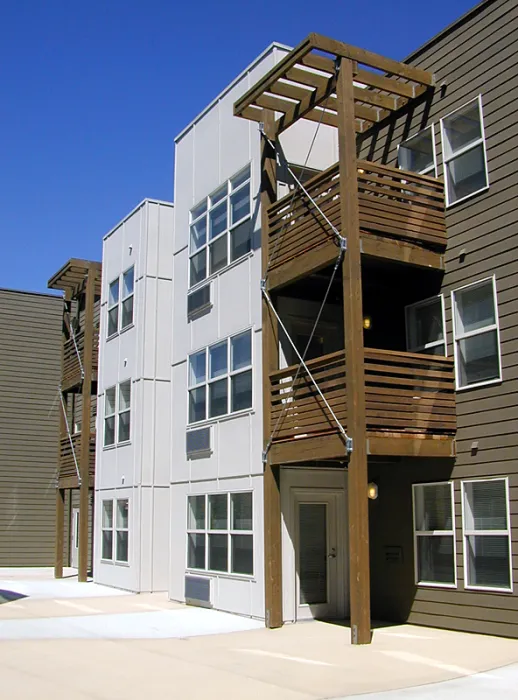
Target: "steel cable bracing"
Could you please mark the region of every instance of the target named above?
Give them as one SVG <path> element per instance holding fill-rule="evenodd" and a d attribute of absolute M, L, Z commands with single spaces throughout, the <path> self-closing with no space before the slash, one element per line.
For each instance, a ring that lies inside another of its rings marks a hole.
<path fill-rule="evenodd" d="M 80 368 L 81 378 L 83 381 L 84 377 L 84 370 L 79 350 L 76 340 L 75 334 L 71 324 L 70 323 L 69 329 L 73 342 L 78 359 L 79 364 Z"/>
<path fill-rule="evenodd" d="M 77 476 L 78 480 L 78 485 L 81 486 L 81 478 L 78 464 L 75 452 L 74 446 L 69 427 L 68 418 L 67 419 L 66 409 L 63 397 L 61 386 L 59 386 L 58 390 L 60 399 L 68 437 L 70 444 L 74 461 Z"/>

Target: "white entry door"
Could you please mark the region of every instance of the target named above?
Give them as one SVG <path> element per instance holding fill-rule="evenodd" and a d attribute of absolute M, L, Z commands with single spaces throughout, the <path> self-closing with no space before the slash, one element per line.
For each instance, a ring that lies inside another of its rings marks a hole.
<path fill-rule="evenodd" d="M 79 509 L 75 507 L 72 511 L 72 526 L 71 549 L 70 564 L 72 568 L 78 568 L 78 558 L 79 536 Z"/>
<path fill-rule="evenodd" d="M 295 557 L 296 569 L 296 607 L 297 619 L 326 618 L 336 618 L 338 613 L 338 603 L 339 587 L 344 585 L 343 576 L 343 551 L 338 539 L 338 523 L 337 514 L 339 494 L 331 493 L 313 493 L 303 494 L 299 492 L 295 499 L 296 537 Z"/>

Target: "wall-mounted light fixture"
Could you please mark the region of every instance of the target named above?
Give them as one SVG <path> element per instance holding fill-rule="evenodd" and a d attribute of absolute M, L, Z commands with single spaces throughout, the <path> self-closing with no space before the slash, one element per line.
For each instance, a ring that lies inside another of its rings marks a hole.
<path fill-rule="evenodd" d="M 363 328 L 366 330 L 370 330 L 372 326 L 372 320 L 370 316 L 365 316 L 363 319 Z"/>
<path fill-rule="evenodd" d="M 374 482 L 370 482 L 368 485 L 368 491 L 367 489 L 368 497 L 371 500 L 376 500 L 378 497 L 378 485 Z"/>

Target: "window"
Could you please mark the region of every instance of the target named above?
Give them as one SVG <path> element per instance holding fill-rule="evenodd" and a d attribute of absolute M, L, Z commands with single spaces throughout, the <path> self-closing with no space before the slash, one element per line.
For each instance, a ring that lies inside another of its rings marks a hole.
<path fill-rule="evenodd" d="M 133 321 L 134 297 L 134 265 L 118 278 L 110 283 L 108 295 L 108 327 L 107 336 L 110 337 L 132 325 Z M 122 286 L 122 297 L 120 293 Z"/>
<path fill-rule="evenodd" d="M 406 170 L 420 174 L 437 177 L 434 131 L 433 124 L 414 136 L 401 143 L 398 147 L 398 159 L 399 167 Z"/>
<path fill-rule="evenodd" d="M 444 299 L 443 295 L 439 295 L 405 307 L 406 319 L 407 349 L 412 352 L 446 356 Z"/>
<path fill-rule="evenodd" d="M 129 503 L 128 499 L 121 499 L 111 500 L 103 500 L 102 507 L 102 550 L 101 555 L 102 559 L 124 563 L 128 563 L 129 546 L 129 524 L 128 517 Z M 115 510 L 115 524 L 114 521 L 114 508 Z"/>
<path fill-rule="evenodd" d="M 441 127 L 444 168 L 446 187 L 446 202 L 447 206 L 458 202 L 487 188 L 489 183 L 488 179 L 481 96 L 441 120 Z"/>
<path fill-rule="evenodd" d="M 187 568 L 196 569 L 218 572 L 248 575 L 253 575 L 253 531 L 252 508 L 252 492 L 240 492 L 236 493 L 222 493 L 210 495 L 188 496 L 187 551 Z"/>
<path fill-rule="evenodd" d="M 211 285 L 210 283 L 187 295 L 187 316 L 189 320 L 196 318 L 204 312 L 209 310 L 212 306 L 211 301 Z"/>
<path fill-rule="evenodd" d="M 413 485 L 414 529 L 414 539 L 416 583 L 426 585 L 449 586 L 456 586 L 453 486 L 451 482 L 419 484 Z"/>
<path fill-rule="evenodd" d="M 111 387 L 105 390 L 105 401 L 104 403 L 105 407 L 104 430 L 104 446 L 109 446 L 115 444 L 115 425 L 116 417 L 115 413 L 116 399 L 116 387 Z"/>
<path fill-rule="evenodd" d="M 131 423 L 131 379 L 119 384 L 117 393 L 117 387 L 113 386 L 105 390 L 105 399 L 104 404 L 105 408 L 104 419 L 104 447 L 114 446 L 116 437 L 118 443 L 130 441 L 131 433 L 130 427 Z"/>
<path fill-rule="evenodd" d="M 252 370 L 251 329 L 192 354 L 189 358 L 189 424 L 251 408 L 252 404 Z"/>
<path fill-rule="evenodd" d="M 501 368 L 496 285 L 495 277 L 452 291 L 454 341 L 457 389 L 468 388 L 494 382 L 501 381 Z"/>
<path fill-rule="evenodd" d="M 209 456 L 211 453 L 211 427 L 206 427 L 198 429 L 186 431 L 186 454 L 188 458 L 191 458 L 203 456 Z"/>
<path fill-rule="evenodd" d="M 508 482 L 505 477 L 500 479 L 468 481 L 462 482 L 463 526 L 465 578 L 466 587 L 503 590 L 512 590 L 511 553 Z"/>
<path fill-rule="evenodd" d="M 251 250 L 251 198 L 250 164 L 228 181 L 190 211 L 190 287 L 195 285 L 226 267 L 227 265 L 245 255 Z"/>

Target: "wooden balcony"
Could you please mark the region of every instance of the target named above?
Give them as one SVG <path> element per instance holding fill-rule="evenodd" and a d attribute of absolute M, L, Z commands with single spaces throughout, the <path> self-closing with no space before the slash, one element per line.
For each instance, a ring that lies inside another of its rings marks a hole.
<path fill-rule="evenodd" d="M 419 266 L 443 269 L 443 256 L 446 246 L 446 234 L 443 183 L 437 179 L 365 161 L 358 161 L 358 193 L 362 254 L 400 261 Z M 338 256 L 338 246 L 331 227 L 304 192 L 297 190 L 271 205 L 268 211 L 268 226 L 270 261 L 268 282 L 270 290 L 287 284 L 333 263 Z M 347 238 L 347 231 L 341 231 L 340 212 L 340 181 L 338 163 L 315 176 L 304 185 L 306 191 L 337 230 Z"/>
<path fill-rule="evenodd" d="M 374 455 L 448 457 L 453 455 L 456 424 L 453 359 L 444 357 L 383 350 L 365 349 L 365 380 L 368 453 Z M 305 370 L 301 370 L 296 380 L 297 365 L 270 374 L 272 426 L 277 426 L 272 443 L 271 456 L 273 464 L 312 460 L 345 458 L 346 453 L 343 438 L 335 421 Z M 340 351 L 308 362 L 307 366 L 341 425 L 347 430 L 345 352 Z"/>
<path fill-rule="evenodd" d="M 82 379 L 81 372 L 81 366 L 77 352 L 78 349 L 82 364 L 84 361 L 85 352 L 84 341 L 84 334 L 81 332 L 75 336 L 77 346 L 77 350 L 72 337 L 65 341 L 64 348 L 63 364 L 62 383 L 62 390 L 67 391 L 81 384 Z M 94 332 L 94 339 L 92 351 L 93 354 L 92 361 L 93 382 L 97 380 L 98 360 L 98 351 L 99 333 L 97 329 Z"/>
<path fill-rule="evenodd" d="M 68 436 L 63 436 L 60 441 L 59 488 L 76 488 L 79 486 L 75 462 L 71 444 Z M 95 458 L 96 438 L 94 433 L 90 438 L 89 461 L 89 483 L 90 487 L 94 487 L 95 469 Z M 77 433 L 72 436 L 72 441 L 76 459 L 79 466 L 81 433 Z"/>

